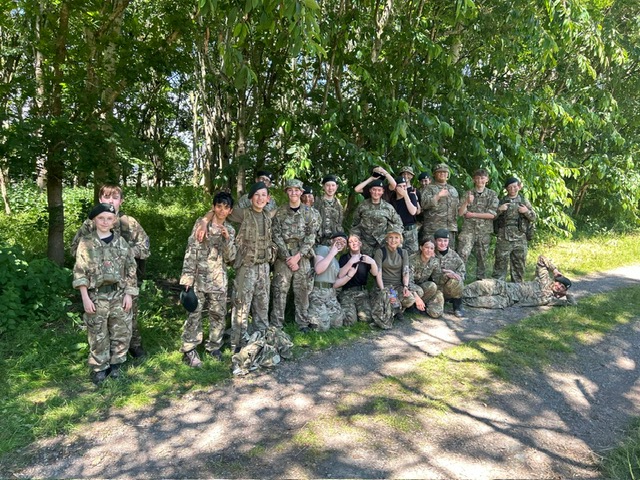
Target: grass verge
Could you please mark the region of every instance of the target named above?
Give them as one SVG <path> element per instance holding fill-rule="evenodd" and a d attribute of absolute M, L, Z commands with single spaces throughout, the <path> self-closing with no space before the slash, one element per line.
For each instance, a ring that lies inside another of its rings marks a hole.
<path fill-rule="evenodd" d="M 605 478 L 616 479 L 620 480 L 625 479 L 635 480 L 640 479 L 640 418 L 636 418 L 630 425 L 626 436 L 617 447 L 610 451 L 604 458 L 601 464 L 601 470 Z"/>

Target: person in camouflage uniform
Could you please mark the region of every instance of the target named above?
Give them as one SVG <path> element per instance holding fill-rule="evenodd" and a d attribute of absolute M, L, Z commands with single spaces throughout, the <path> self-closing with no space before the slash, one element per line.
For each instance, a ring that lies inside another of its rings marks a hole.
<path fill-rule="evenodd" d="M 322 180 L 323 189 L 324 193 L 321 199 L 316 203 L 315 207 L 320 214 L 320 229 L 316 243 L 322 245 L 331 246 L 331 240 L 334 233 L 343 231 L 342 225 L 344 217 L 343 207 L 336 196 L 338 185 L 338 178 L 334 175 L 327 175 Z"/>
<path fill-rule="evenodd" d="M 566 291 L 571 287 L 571 281 L 562 275 L 555 265 L 548 259 L 540 254 L 536 266 L 536 279 L 530 282 L 512 283 L 494 279 L 486 279 L 470 283 L 463 289 L 463 301 L 467 306 L 482 308 L 505 308 L 509 306 L 531 306 L 552 305 L 563 306 L 576 304 L 575 298 Z"/>
<path fill-rule="evenodd" d="M 128 242 L 130 247 L 133 251 L 137 266 L 137 275 L 138 287 L 143 282 L 146 260 L 150 255 L 150 242 L 148 236 L 140 224 L 134 217 L 121 213 L 120 208 L 124 200 L 122 188 L 112 185 L 103 185 L 99 192 L 99 202 L 112 204 L 118 217 L 112 229 Z M 132 336 L 128 352 L 135 358 L 142 358 L 146 353 L 142 345 L 142 339 L 138 325 L 138 297 L 134 295 L 132 310 Z M 80 239 L 85 236 L 90 235 L 95 231 L 95 225 L 90 219 L 85 221 L 72 240 L 71 253 L 75 258 Z"/>
<path fill-rule="evenodd" d="M 313 190 L 310 186 L 305 186 L 303 192 L 301 196 L 301 203 L 310 207 L 314 207 L 315 205 L 315 198 Z"/>
<path fill-rule="evenodd" d="M 386 328 L 390 327 L 393 320 L 401 321 L 403 318 L 403 312 L 414 305 L 415 299 L 409 287 L 412 282 L 411 275 L 411 271 L 408 252 L 400 247 L 402 240 L 401 229 L 389 231 L 386 236 L 386 245 L 375 252 L 374 259 L 380 272 L 383 287 L 388 296 L 393 313 L 393 317 L 383 321 L 381 327 Z"/>
<path fill-rule="evenodd" d="M 510 266 L 512 281 L 518 283 L 523 282 L 528 249 L 527 226 L 535 221 L 537 216 L 528 200 L 519 194 L 522 186 L 519 180 L 515 177 L 511 177 L 506 180 L 505 185 L 507 196 L 500 200 L 497 210 L 497 235 L 495 251 L 495 260 L 493 278 L 506 281 L 507 271 Z"/>
<path fill-rule="evenodd" d="M 257 183 L 262 182 L 268 189 L 272 187 L 274 176 L 272 172 L 264 170 L 256 172 L 255 182 Z M 237 203 L 236 209 L 242 209 L 251 208 L 252 203 L 247 193 L 241 196 Z M 277 208 L 277 204 L 273 198 L 269 196 L 268 204 L 263 209 L 273 217 Z M 212 215 L 208 219 L 209 222 L 212 216 Z"/>
<path fill-rule="evenodd" d="M 474 189 L 468 191 L 461 201 L 458 213 L 465 219 L 458 239 L 458 254 L 466 264 L 471 253 L 473 251 L 477 262 L 476 279 L 482 279 L 486 277 L 486 262 L 493 233 L 493 220 L 497 215 L 498 199 L 496 192 L 486 187 L 489 178 L 486 169 L 477 169 L 473 176 Z"/>
<path fill-rule="evenodd" d="M 357 235 L 362 241 L 362 252 L 370 256 L 372 256 L 376 250 L 382 247 L 386 244 L 385 240 L 387 232 L 392 229 L 396 231 L 402 231 L 402 220 L 395 210 L 392 205 L 382 199 L 384 192 L 382 180 L 375 180 L 370 183 L 370 198 L 363 201 L 356 209 L 354 213 L 351 232 Z"/>
<path fill-rule="evenodd" d="M 270 264 L 274 256 L 272 240 L 272 216 L 264 210 L 269 201 L 269 195 L 266 185 L 260 181 L 252 186 L 247 194 L 251 204 L 251 208 L 234 208 L 228 219 L 239 224 L 236 239 L 236 258 L 234 263 L 235 275 L 232 297 L 233 310 L 231 322 L 232 326 L 231 343 L 235 353 L 239 352 L 251 333 L 249 329 L 249 313 L 253 322 L 252 329 L 265 332 L 269 325 L 268 311 L 269 305 L 270 279 Z"/>
<path fill-rule="evenodd" d="M 196 309 L 189 313 L 183 328 L 181 352 L 185 363 L 192 367 L 201 367 L 202 363 L 195 348 L 203 342 L 202 316 L 205 305 L 207 305 L 209 321 L 209 336 L 205 348 L 209 355 L 218 360 L 222 358 L 220 350 L 223 342 L 223 335 L 226 324 L 227 298 L 227 264 L 232 263 L 236 256 L 235 229 L 226 220 L 233 208 L 233 199 L 228 192 L 219 192 L 214 197 L 213 202 L 214 218 L 206 225 L 207 233 L 205 241 L 197 242 L 196 233 L 201 218 L 197 221 L 189 238 L 183 264 L 182 274 L 179 283 L 187 290 L 192 287 L 198 300 Z"/>
<path fill-rule="evenodd" d="M 77 247 L 72 286 L 80 291 L 84 310 L 83 320 L 86 324 L 90 351 L 88 363 L 92 371 L 92 379 L 95 384 L 101 384 L 109 374 L 114 378 L 119 377 L 120 366 L 125 361 L 131 338 L 131 322 L 133 298 L 139 294 L 136 277 L 136 265 L 133 252 L 127 241 L 112 229 L 117 220 L 116 210 L 112 204 L 102 203 L 93 208 L 89 216 L 95 227 L 93 232 L 80 238 Z"/>
<path fill-rule="evenodd" d="M 438 289 L 442 291 L 445 301 L 450 301 L 453 305 L 454 315 L 459 318 L 463 317 L 462 302 L 462 293 L 464 285 L 464 280 L 466 272 L 465 264 L 456 252 L 451 248 L 449 248 L 449 231 L 446 229 L 439 229 L 434 233 L 434 237 L 436 248 L 436 253 L 435 257 L 438 267 L 432 271 L 432 275 L 433 281 L 438 285 Z"/>
<path fill-rule="evenodd" d="M 421 189 L 420 193 L 420 197 L 423 221 L 420 233 L 420 239 L 432 237 L 436 230 L 441 229 L 449 230 L 450 238 L 452 249 L 455 244 L 456 233 L 458 229 L 457 220 L 459 202 L 459 198 L 457 190 L 447 182 L 449 175 L 449 167 L 445 164 L 439 164 L 434 167 L 433 174 L 434 182 Z"/>
<path fill-rule="evenodd" d="M 303 189 L 302 181 L 295 179 L 287 180 L 285 191 L 289 198 L 289 203 L 278 208 L 273 219 L 273 241 L 277 248 L 272 285 L 272 296 L 271 325 L 282 329 L 284 324 L 287 296 L 290 288 L 293 283 L 295 311 L 295 320 L 299 329 L 304 333 L 310 330 L 308 314 L 309 300 L 313 280 L 310 259 L 313 254 L 313 248 L 320 225 L 320 215 L 316 209 L 301 204 L 300 199 Z"/>
<path fill-rule="evenodd" d="M 370 274 L 378 281 L 378 290 L 382 289 L 381 277 L 378 275 L 379 271 L 374 259 L 361 253 L 362 242 L 356 234 L 350 233 L 348 237 L 349 252 L 341 256 L 339 260 L 340 270 L 333 288 L 340 288 L 338 298 L 345 315 L 344 326 L 354 325 L 358 321 L 373 322 L 372 309 L 371 293 L 366 289 Z"/>
<path fill-rule="evenodd" d="M 415 305 L 418 310 L 424 312 L 429 316 L 433 318 L 438 318 L 442 316 L 444 309 L 444 297 L 442 291 L 439 290 L 437 285 L 431 280 L 433 273 L 438 267 L 438 263 L 435 257 L 435 245 L 432 239 L 427 238 L 422 241 L 420 247 L 420 252 L 415 254 L 410 257 L 413 281 L 410 288 L 415 298 Z"/>
<path fill-rule="evenodd" d="M 346 247 L 348 237 L 342 232 L 337 232 L 332 235 L 332 243 L 331 248 L 321 244 L 314 247 L 315 258 L 314 263 L 315 277 L 313 287 L 309 297 L 309 305 L 308 315 L 311 328 L 320 331 L 325 331 L 343 326 L 345 314 L 338 300 L 334 283 L 339 275 L 340 267 L 336 255 Z"/>

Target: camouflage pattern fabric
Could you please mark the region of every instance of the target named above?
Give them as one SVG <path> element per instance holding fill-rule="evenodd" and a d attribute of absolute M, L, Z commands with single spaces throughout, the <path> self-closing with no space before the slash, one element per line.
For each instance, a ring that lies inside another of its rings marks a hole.
<path fill-rule="evenodd" d="M 423 220 L 421 230 L 419 235 L 421 239 L 432 237 L 436 230 L 443 228 L 454 234 L 450 238 L 452 248 L 455 243 L 455 234 L 458 230 L 457 224 L 457 220 L 459 201 L 459 196 L 457 190 L 449 184 L 441 185 L 433 183 L 421 189 L 420 194 L 422 213 L 423 211 Z M 445 189 L 449 191 L 449 195 L 438 200 L 436 197 L 439 192 Z"/>
<path fill-rule="evenodd" d="M 273 241 L 277 248 L 277 256 L 274 266 L 274 273 L 272 283 L 272 298 L 271 325 L 282 328 L 284 324 L 285 310 L 288 291 L 293 283 L 295 311 L 295 321 L 299 328 L 308 327 L 309 323 L 308 315 L 309 297 L 312 287 L 313 277 L 310 260 L 313 255 L 312 251 L 320 224 L 320 214 L 313 208 L 302 204 L 297 211 L 292 210 L 288 204 L 278 208 L 273 219 Z M 294 272 L 286 264 L 287 258 L 300 254 L 299 268 Z"/>
<path fill-rule="evenodd" d="M 251 266 L 242 266 L 236 269 L 232 299 L 232 329 L 231 342 L 233 346 L 241 345 L 251 331 L 265 331 L 269 326 L 269 319 L 268 315 L 270 284 L 270 268 L 268 263 L 263 263 Z M 252 318 L 252 330 L 249 329 L 249 317 L 250 313 Z"/>
<path fill-rule="evenodd" d="M 431 257 L 426 263 L 422 258 L 420 253 L 410 256 L 411 276 L 413 283 L 409 286 L 413 292 L 421 297 L 425 304 L 425 311 L 431 318 L 438 318 L 443 315 L 444 307 L 444 297 L 442 293 L 438 288 L 435 282 L 431 281 L 432 276 L 434 271 L 440 267 L 438 261 L 435 257 Z"/>
<path fill-rule="evenodd" d="M 192 350 L 202 343 L 203 339 L 203 311 L 206 307 L 209 320 L 209 335 L 205 347 L 207 351 L 219 350 L 223 344 L 223 336 L 226 324 L 226 317 L 227 305 L 226 292 L 222 293 L 206 293 L 201 291 L 195 290 L 196 295 L 198 299 L 198 305 L 194 312 L 189 313 L 183 327 L 182 344 L 180 351 L 184 353 Z"/>
<path fill-rule="evenodd" d="M 228 218 L 232 221 L 240 224 L 236 237 L 236 246 L 237 250 L 234 268 L 238 269 L 241 266 L 250 266 L 265 263 L 271 263 L 274 259 L 274 246 L 272 242 L 273 235 L 272 226 L 272 219 L 270 215 L 264 211 L 257 212 L 250 208 L 241 209 L 235 208 Z"/>
<path fill-rule="evenodd" d="M 264 332 L 258 331 L 253 333 L 249 339 L 247 345 L 232 357 L 233 375 L 245 375 L 252 371 L 262 367 L 272 367 L 276 365 L 283 359 L 291 358 L 292 355 L 291 350 L 293 344 L 289 336 L 281 330 L 276 328 L 271 327 Z"/>
<path fill-rule="evenodd" d="M 116 232 L 112 241 L 108 244 L 101 240 L 95 232 L 80 239 L 77 249 L 72 286 L 76 288 L 83 286 L 87 288 L 89 296 L 96 306 L 96 313 L 83 315 L 87 329 L 90 348 L 89 364 L 94 371 L 106 370 L 110 364 L 117 364 L 125 361 L 131 338 L 131 312 L 123 312 L 122 303 L 124 294 L 138 296 L 138 288 L 136 278 L 136 265 L 130 245 Z M 113 288 L 114 290 L 101 293 L 98 288 Z"/>
<path fill-rule="evenodd" d="M 344 323 L 345 326 L 349 326 L 354 324 L 358 321 L 367 322 L 372 322 L 372 314 L 370 294 L 367 290 L 356 289 L 352 288 L 348 289 L 343 288 L 338 295 L 338 299 L 345 316 Z"/>
<path fill-rule="evenodd" d="M 416 226 L 413 226 L 413 228 L 408 230 L 406 228 L 403 233 L 403 237 L 402 248 L 407 251 L 410 255 L 415 253 L 419 251 L 418 230 Z"/>
<path fill-rule="evenodd" d="M 236 209 L 250 209 L 252 205 L 247 193 L 246 193 L 240 197 L 235 206 Z M 274 212 L 277 208 L 277 205 L 272 196 L 269 201 L 264 208 L 264 211 L 268 213 Z"/>
<path fill-rule="evenodd" d="M 468 306 L 480 308 L 494 308 L 501 309 L 512 305 L 523 306 L 558 305 L 572 305 L 576 303 L 573 297 L 569 294 L 565 297 L 555 297 L 552 288 L 554 281 L 552 273 L 556 266 L 544 256 L 539 256 L 536 266 L 536 281 L 517 283 L 510 283 L 495 279 L 486 279 L 470 283 L 463 290 L 463 302 Z"/>
<path fill-rule="evenodd" d="M 503 198 L 500 203 L 508 203 L 509 207 L 506 212 L 498 212 L 498 219 L 501 226 L 498 230 L 497 235 L 495 254 L 495 261 L 493 274 L 493 278 L 506 281 L 507 271 L 510 267 L 512 281 L 519 283 L 524 281 L 525 268 L 528 249 L 528 242 L 526 237 L 526 233 L 521 230 L 521 216 L 533 223 L 536 219 L 536 214 L 527 200 L 518 194 L 515 198 L 511 199 L 508 197 Z M 529 210 L 526 214 L 520 214 L 517 209 L 521 203 L 527 206 Z"/>
<path fill-rule="evenodd" d="M 337 198 L 330 200 L 323 198 L 318 199 L 314 205 L 320 215 L 320 227 L 317 239 L 316 240 L 316 244 L 330 246 L 331 240 L 331 236 L 338 231 L 344 231 L 343 225 L 344 213 L 343 208 L 340 202 Z"/>
<path fill-rule="evenodd" d="M 144 262 L 150 255 L 150 241 L 148 236 L 140 224 L 134 217 L 122 214 L 119 212 L 117 220 L 113 227 L 113 231 L 126 240 L 132 250 L 138 266 L 137 273 L 137 277 L 138 287 L 142 283 L 144 275 Z M 133 298 L 131 311 L 132 315 L 132 335 L 130 343 L 130 348 L 139 347 L 143 344 L 138 324 L 138 306 L 139 300 L 137 296 Z M 73 238 L 71 246 L 71 254 L 75 257 L 77 253 L 78 246 L 81 238 L 89 235 L 95 231 L 95 223 L 91 220 L 87 219 L 83 223 L 81 227 Z"/>
<path fill-rule="evenodd" d="M 356 209 L 354 213 L 352 227 L 350 233 L 358 235 L 362 242 L 361 253 L 372 256 L 376 250 L 385 245 L 385 238 L 388 230 L 403 231 L 402 220 L 391 204 L 382 199 L 379 204 L 375 204 L 369 199 L 362 202 Z"/>
<path fill-rule="evenodd" d="M 471 253 L 473 252 L 477 262 L 476 279 L 482 279 L 486 277 L 486 262 L 493 233 L 493 220 L 474 218 L 465 218 L 461 231 L 458 236 L 458 246 L 457 251 L 459 255 L 466 264 Z M 480 194 L 473 190 L 469 192 L 474 196 L 474 202 L 467 206 L 467 211 L 473 213 L 487 213 L 497 215 L 498 199 L 496 192 L 486 187 L 483 192 Z"/>
<path fill-rule="evenodd" d="M 432 277 L 433 281 L 438 285 L 438 289 L 443 293 L 445 299 L 454 299 L 461 298 L 464 285 L 464 280 L 466 273 L 466 268 L 464 263 L 457 253 L 449 247 L 446 254 L 443 255 L 442 252 L 436 252 L 435 259 L 439 267 L 433 270 Z M 442 271 L 444 269 L 450 270 L 461 276 L 461 280 L 457 280 L 446 276 Z"/>
<path fill-rule="evenodd" d="M 318 331 L 326 331 L 332 328 L 342 327 L 345 319 L 345 314 L 337 298 L 335 289 L 314 287 L 309 296 L 310 306 L 308 312 L 309 323 L 315 326 Z"/>
<path fill-rule="evenodd" d="M 377 288 L 371 292 L 372 317 L 373 323 L 380 328 L 386 330 L 392 328 L 394 315 L 396 312 L 391 303 L 389 293 L 389 289 L 379 289 Z"/>

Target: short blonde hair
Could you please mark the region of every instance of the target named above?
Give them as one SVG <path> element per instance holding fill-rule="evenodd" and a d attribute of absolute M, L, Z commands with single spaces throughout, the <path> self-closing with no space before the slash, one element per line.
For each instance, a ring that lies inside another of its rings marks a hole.
<path fill-rule="evenodd" d="M 111 185 L 106 184 L 101 187 L 99 193 L 99 197 L 109 198 L 115 193 L 116 193 L 121 197 L 119 198 L 123 198 L 123 196 L 122 190 L 119 186 Z"/>

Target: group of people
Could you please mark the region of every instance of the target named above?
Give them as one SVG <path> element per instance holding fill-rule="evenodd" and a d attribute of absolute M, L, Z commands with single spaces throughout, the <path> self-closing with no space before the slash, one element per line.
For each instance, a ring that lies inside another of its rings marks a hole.
<path fill-rule="evenodd" d="M 474 187 L 462 196 L 448 183 L 449 167 L 441 163 L 433 168 L 433 177 L 425 172 L 419 174 L 420 189 L 412 187 L 414 172 L 411 166 L 402 167 L 397 178 L 380 166 L 373 169 L 370 177 L 354 188 L 366 198 L 356 208 L 347 234 L 344 228 L 344 209 L 336 196 L 340 180 L 332 174 L 322 178 L 322 195 L 317 197 L 297 179 L 288 179 L 283 187 L 288 201 L 279 207 L 269 193 L 274 177 L 269 171 L 259 171 L 248 192 L 235 202 L 228 192 L 217 192 L 211 210 L 197 220 L 188 239 L 180 283 L 183 287 L 182 302 L 188 311 L 182 335 L 183 362 L 192 367 L 203 366 L 197 347 L 203 343 L 203 312 L 208 311 L 209 334 L 204 347 L 207 356 L 220 361 L 227 316 L 228 268 L 232 266 L 235 274 L 231 291 L 231 325 L 230 346 L 235 355 L 241 353 L 252 333 L 283 329 L 289 291 L 293 289 L 295 323 L 300 332 L 323 331 L 363 320 L 386 330 L 409 309 L 437 318 L 441 316 L 448 301 L 455 316 L 463 317 L 463 303 L 473 307 L 500 308 L 515 304 L 536 305 L 568 301 L 567 289 L 572 285 L 547 258 L 539 257 L 535 282 L 523 283 L 528 237 L 537 217 L 530 203 L 520 194 L 521 184 L 514 176 L 505 181 L 506 196 L 501 200 L 487 185 L 490 176 L 482 168 L 473 173 Z M 149 240 L 137 221 L 119 213 L 123 192 L 116 186 L 104 186 L 99 201 L 73 242 L 77 251 L 73 286 L 81 291 L 91 350 L 89 362 L 94 382 L 99 384 L 109 376 L 116 377 L 129 349 L 133 356 L 144 355 L 135 320 L 137 287 L 136 266 L 140 269 L 149 253 Z M 494 232 L 497 238 L 493 279 L 486 278 L 488 252 Z M 466 263 L 472 252 L 477 259 L 476 281 L 465 286 Z M 509 267 L 513 282 L 505 282 Z M 458 234 L 458 217 L 462 217 L 462 228 Z"/>

